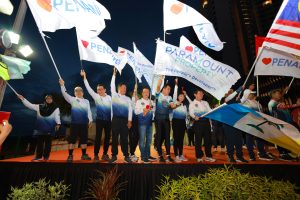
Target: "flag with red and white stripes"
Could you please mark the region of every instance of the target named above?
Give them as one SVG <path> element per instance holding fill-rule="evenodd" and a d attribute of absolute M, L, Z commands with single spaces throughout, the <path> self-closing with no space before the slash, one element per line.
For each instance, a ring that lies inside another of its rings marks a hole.
<path fill-rule="evenodd" d="M 264 48 L 266 46 L 296 55 L 300 56 L 300 0 L 284 0 L 278 13 L 267 35 L 263 44 Z"/>

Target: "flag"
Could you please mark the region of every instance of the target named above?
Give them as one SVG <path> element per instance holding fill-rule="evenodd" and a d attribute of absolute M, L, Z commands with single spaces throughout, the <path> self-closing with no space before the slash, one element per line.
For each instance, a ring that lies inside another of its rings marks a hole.
<path fill-rule="evenodd" d="M 163 10 L 164 14 L 164 31 L 177 29 L 190 26 L 193 26 L 195 32 L 198 38 L 203 45 L 209 48 L 214 50 L 219 51 L 223 48 L 223 42 L 221 42 L 211 22 L 194 9 L 191 7 L 179 1 L 175 0 L 164 0 L 164 6 Z"/>
<path fill-rule="evenodd" d="M 300 57 L 284 52 L 274 49 L 263 48 L 261 51 L 260 56 L 255 65 L 255 70 L 254 74 L 255 76 L 260 75 L 283 76 L 288 76 L 298 78 L 300 78 Z"/>
<path fill-rule="evenodd" d="M 152 88 L 153 71 L 154 67 L 152 63 L 139 51 L 134 43 L 133 44 L 135 60 L 136 61 L 135 64 L 136 64 L 135 66 L 136 74 L 138 78 L 144 76 L 144 77 L 150 88 Z"/>
<path fill-rule="evenodd" d="M 8 69 L 5 63 L 1 62 L 0 63 L 0 75 L 2 79 L 6 81 L 6 80 L 10 80 L 10 77 L 8 73 Z"/>
<path fill-rule="evenodd" d="M 2 62 L 3 62 L 7 65 L 8 69 L 8 74 L 9 72 L 10 79 L 24 79 L 24 78 L 23 74 L 27 74 L 30 69 L 30 63 L 32 62 L 18 58 L 2 55 L 0 55 Z"/>
<path fill-rule="evenodd" d="M 224 95 L 230 89 L 233 84 L 235 84 L 240 77 L 239 73 L 233 68 L 227 65 L 212 59 L 208 56 L 199 56 L 199 55 L 160 41 L 157 41 L 157 47 L 155 61 L 155 67 L 154 72 L 155 74 L 172 76 L 181 77 L 193 83 L 214 96 L 220 100 Z"/>
<path fill-rule="evenodd" d="M 259 49 L 263 44 L 263 43 L 265 39 L 265 37 L 260 36 L 256 36 L 255 34 L 255 42 L 256 56 L 258 55 Z"/>
<path fill-rule="evenodd" d="M 119 54 L 113 51 L 111 47 L 98 37 L 90 37 L 81 33 L 80 34 L 77 30 L 77 40 L 80 58 L 82 60 L 84 60 L 99 63 L 106 63 L 106 64 L 114 66 L 121 73 L 127 62 L 127 58 L 126 54 L 122 54 L 122 53 Z"/>
<path fill-rule="evenodd" d="M 293 153 L 300 154 L 300 134 L 298 130 L 293 126 L 285 122 L 260 112 L 255 111 L 239 104 L 229 104 L 216 109 L 205 116 L 207 118 L 215 120 L 226 124 L 267 141 L 276 144 L 293 152 Z"/>
<path fill-rule="evenodd" d="M 280 50 L 281 51 L 287 52 L 295 55 L 300 56 L 300 8 L 298 0 L 284 0 L 276 17 L 265 39 L 263 46 L 265 46 Z"/>
<path fill-rule="evenodd" d="M 40 31 L 45 31 L 54 32 L 59 29 L 69 29 L 73 27 L 77 27 L 83 30 L 87 31 L 94 31 L 94 36 L 99 34 L 105 27 L 105 23 L 104 19 L 111 19 L 110 14 L 107 9 L 95 0 L 59 0 L 61 1 L 53 0 L 27 0 L 27 2 L 35 20 Z"/>
<path fill-rule="evenodd" d="M 188 40 L 185 36 L 181 36 L 180 39 L 180 48 L 198 55 L 201 56 L 205 57 L 208 56 L 207 54 L 195 45 Z"/>
<path fill-rule="evenodd" d="M 120 47 L 119 46 L 118 52 L 125 52 L 127 57 L 127 64 L 129 64 L 129 65 L 132 69 L 135 75 L 139 81 L 140 82 L 142 82 L 141 78 L 136 72 L 136 61 L 134 53 L 127 49 Z"/>

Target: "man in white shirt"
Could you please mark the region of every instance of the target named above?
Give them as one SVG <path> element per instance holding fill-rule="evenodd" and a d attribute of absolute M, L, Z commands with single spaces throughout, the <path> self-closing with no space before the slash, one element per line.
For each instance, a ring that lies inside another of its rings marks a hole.
<path fill-rule="evenodd" d="M 215 162 L 216 160 L 212 157 L 211 148 L 212 144 L 211 137 L 211 125 L 210 120 L 206 118 L 202 118 L 201 115 L 202 115 L 210 111 L 211 111 L 211 109 L 208 103 L 209 102 L 204 101 L 203 98 L 204 94 L 203 90 L 197 89 L 194 93 L 195 98 L 193 102 L 190 103 L 189 108 L 189 112 L 190 116 L 194 119 L 194 124 L 193 126 L 195 134 L 195 150 L 196 154 L 197 162 L 201 162 L 205 161 L 210 162 Z M 202 138 L 204 139 L 205 151 L 205 159 L 203 159 L 204 153 L 203 155 L 202 146 Z"/>

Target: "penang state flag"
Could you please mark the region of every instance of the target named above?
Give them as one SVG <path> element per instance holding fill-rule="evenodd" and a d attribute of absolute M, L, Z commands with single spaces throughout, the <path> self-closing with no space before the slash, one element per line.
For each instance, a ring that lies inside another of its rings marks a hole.
<path fill-rule="evenodd" d="M 122 53 L 117 53 L 113 51 L 111 47 L 98 37 L 90 37 L 81 33 L 80 34 L 77 30 L 77 39 L 80 58 L 82 60 L 84 60 L 99 63 L 106 63 L 106 64 L 114 66 L 121 73 L 122 70 L 125 66 L 127 62 L 127 58 L 126 54 Z"/>
<path fill-rule="evenodd" d="M 300 57 L 293 55 L 289 53 L 283 52 L 276 49 L 268 48 L 263 48 L 261 51 L 260 56 L 256 63 L 254 75 L 256 76 L 258 75 L 262 75 L 283 76 L 288 76 L 298 78 L 300 78 Z"/>
<path fill-rule="evenodd" d="M 265 39 L 263 46 L 266 46 L 286 52 L 300 56 L 300 5 L 299 0 L 284 0 L 278 13 Z"/>
<path fill-rule="evenodd" d="M 224 123 L 241 130 L 247 133 L 263 139 L 269 142 L 276 144 L 293 152 L 293 153 L 300 154 L 300 134 L 298 130 L 293 126 L 285 122 L 262 113 L 258 112 L 246 107 L 239 104 L 229 104 L 216 109 L 209 113 L 205 117 Z"/>
<path fill-rule="evenodd" d="M 197 11 L 191 7 L 179 1 L 175 0 L 164 0 L 164 6 L 163 10 L 164 14 L 164 31 L 177 29 L 190 26 L 193 26 L 195 32 L 198 38 L 203 45 L 207 47 L 216 51 L 220 51 L 223 47 L 223 42 L 221 42 L 213 26 L 213 24 Z"/>
<path fill-rule="evenodd" d="M 86 31 L 95 31 L 94 35 L 98 35 L 105 27 L 105 23 L 104 19 L 111 19 L 110 14 L 107 9 L 95 0 L 37 0 L 27 0 L 27 2 L 35 20 L 40 31 L 45 31 L 54 32 L 59 29 L 69 29 L 73 27 L 76 27 Z"/>

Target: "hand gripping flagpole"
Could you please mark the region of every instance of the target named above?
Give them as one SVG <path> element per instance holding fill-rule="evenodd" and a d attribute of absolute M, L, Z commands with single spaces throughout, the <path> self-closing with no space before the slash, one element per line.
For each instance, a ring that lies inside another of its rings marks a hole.
<path fill-rule="evenodd" d="M 47 43 L 44 37 L 44 34 L 40 31 L 41 36 L 44 43 L 51 59 L 55 69 L 59 77 L 59 79 L 63 79 L 62 78 L 57 67 L 52 55 Z"/>

